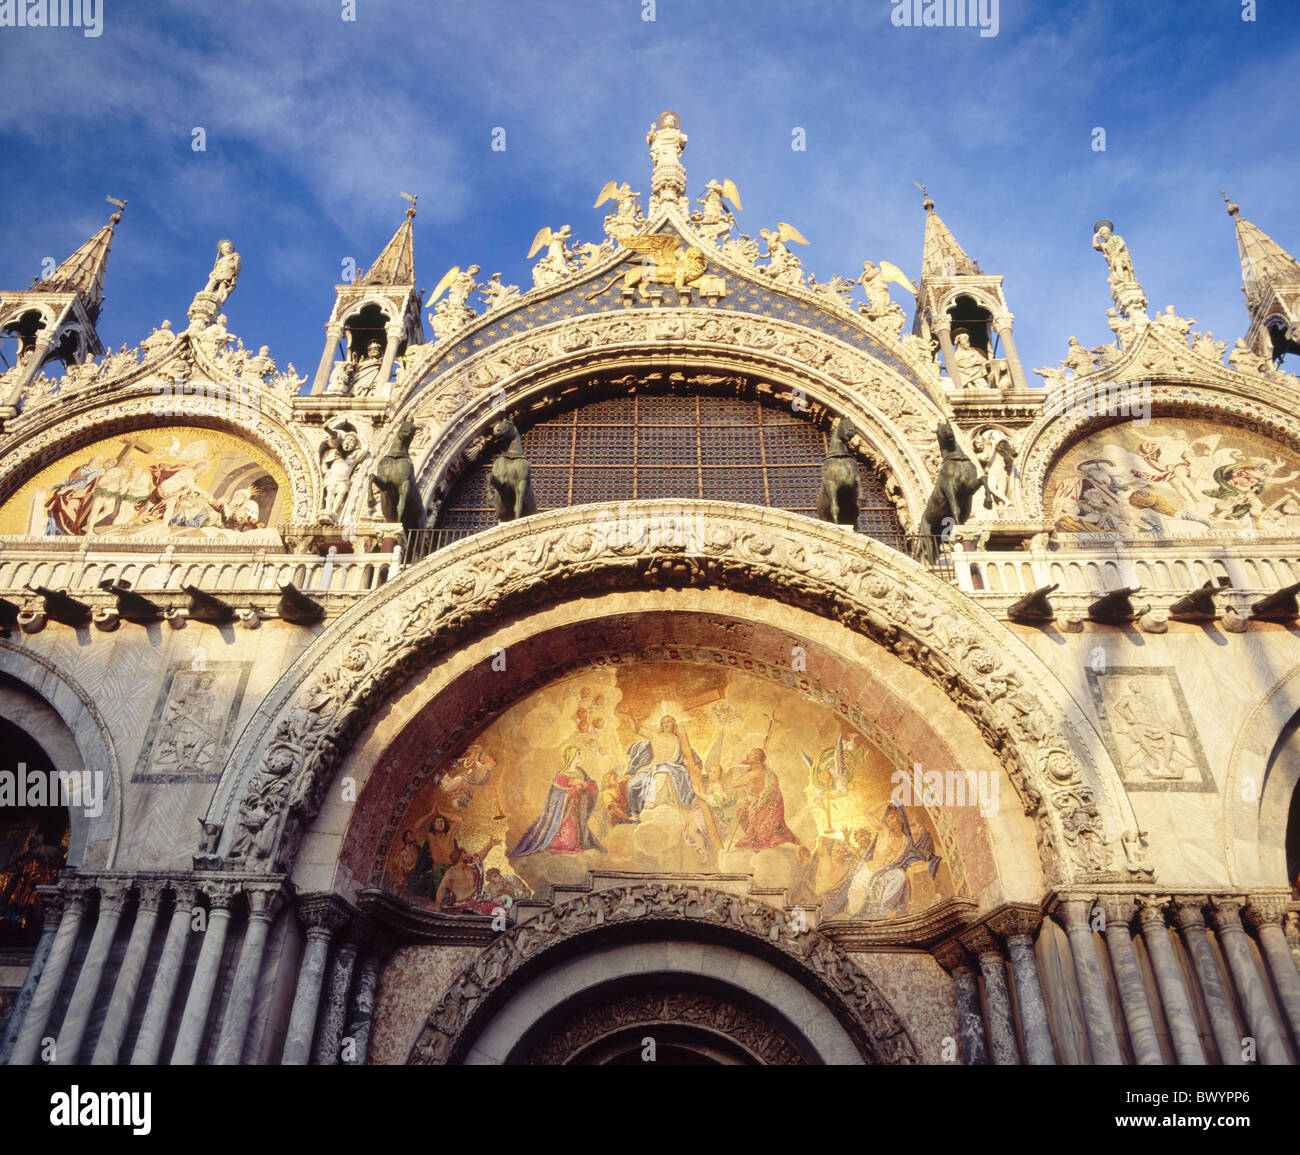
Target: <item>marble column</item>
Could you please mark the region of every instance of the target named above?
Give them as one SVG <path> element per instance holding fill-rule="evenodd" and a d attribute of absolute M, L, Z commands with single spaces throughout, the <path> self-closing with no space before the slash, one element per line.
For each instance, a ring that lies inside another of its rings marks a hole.
<path fill-rule="evenodd" d="M 324 1006 L 312 1061 L 315 1065 L 334 1065 L 338 1063 L 352 979 L 358 948 L 355 938 L 350 936 L 340 942 L 330 968 Z"/>
<path fill-rule="evenodd" d="M 1260 1061 L 1272 1065 L 1286 1065 L 1289 1061 L 1282 1039 L 1282 1028 L 1269 1003 L 1263 979 L 1257 966 L 1240 917 L 1243 901 L 1235 897 L 1211 898 L 1209 909 L 1223 951 L 1235 983 L 1248 1026 L 1256 1042 L 1256 1053 Z"/>
<path fill-rule="evenodd" d="M 1012 333 L 1013 313 L 997 313 L 993 319 L 994 329 L 1000 339 L 1005 352 L 1014 387 L 1019 391 L 1028 388 L 1022 365 L 1014 341 Z"/>
<path fill-rule="evenodd" d="M 55 1063 L 68 1066 L 77 1062 L 107 961 L 131 886 L 129 881 L 112 880 L 98 883 L 99 902 L 97 919 L 87 953 L 78 974 L 70 1001 L 55 1043 Z"/>
<path fill-rule="evenodd" d="M 1104 933 L 1136 1063 L 1140 1065 L 1164 1065 L 1144 982 L 1130 936 L 1130 927 L 1134 916 L 1135 902 L 1126 898 L 1108 897 L 1101 901 L 1106 920 Z M 1154 962 L 1158 984 L 1160 980 L 1161 963 Z M 1172 956 L 1171 949 L 1165 937 L 1162 948 Z"/>
<path fill-rule="evenodd" d="M 1166 897 L 1141 896 L 1137 899 L 1142 937 L 1150 957 L 1176 1054 L 1181 1065 L 1202 1065 L 1206 1063 L 1189 997 L 1183 982 L 1182 974 L 1169 939 L 1165 919 Z"/>
<path fill-rule="evenodd" d="M 945 368 L 953 388 L 961 390 L 964 386 L 956 360 L 955 351 L 951 337 L 951 324 L 946 321 L 938 323 L 933 323 L 931 327 L 934 335 L 939 340 Z"/>
<path fill-rule="evenodd" d="M 1292 958 L 1297 968 L 1300 969 L 1300 911 L 1289 910 L 1284 919 L 1284 933 L 1286 942 Z"/>
<path fill-rule="evenodd" d="M 281 1060 L 283 1065 L 306 1065 L 311 1057 L 321 990 L 325 975 L 331 940 L 338 929 L 347 924 L 349 914 L 345 904 L 331 894 L 302 899 L 299 903 L 299 917 L 307 928 L 305 949 L 300 963 L 297 985 Z"/>
<path fill-rule="evenodd" d="M 1104 980 L 1096 954 L 1090 922 L 1095 903 L 1093 899 L 1073 898 L 1060 901 L 1056 911 L 1068 938 L 1083 1008 L 1094 1063 L 1098 1065 L 1121 1065 L 1123 1060 L 1110 1011 Z"/>
<path fill-rule="evenodd" d="M 231 918 L 231 909 L 241 889 L 240 883 L 208 883 L 201 884 L 201 889 L 209 898 L 207 927 L 191 982 L 174 1048 L 169 1061 L 171 1065 L 192 1065 L 197 1063 L 218 978 L 223 950 Z"/>
<path fill-rule="evenodd" d="M 1300 972 L 1294 964 L 1282 927 L 1287 911 L 1286 899 L 1278 896 L 1250 899 L 1245 912 L 1247 919 L 1255 930 L 1261 949 L 1274 982 L 1280 1004 L 1290 1029 L 1293 1043 L 1300 1051 Z"/>
<path fill-rule="evenodd" d="M 93 1064 L 115 1064 L 122 1044 L 135 1003 L 140 979 L 145 967 L 166 884 L 157 880 L 137 882 L 138 899 L 135 917 L 125 954 L 119 969 L 104 1022 L 91 1059 Z"/>
<path fill-rule="evenodd" d="M 343 322 L 331 322 L 326 325 L 327 336 L 325 347 L 309 392 L 313 396 L 323 394 L 327 387 L 336 352 L 343 335 Z"/>
<path fill-rule="evenodd" d="M 157 1063 L 187 948 L 197 893 L 195 885 L 172 885 L 174 893 L 174 906 L 149 994 L 145 1011 L 130 1060 L 132 1065 L 152 1065 Z"/>
<path fill-rule="evenodd" d="M 1192 960 L 1206 1005 L 1219 1054 L 1219 1062 L 1223 1065 L 1243 1065 L 1240 1033 L 1232 1013 L 1231 1002 L 1207 936 L 1203 910 L 1207 900 L 1204 896 L 1192 898 L 1180 897 L 1173 900 L 1172 909 L 1185 945 Z M 1180 1050 L 1180 1062 L 1204 1062 L 1205 1058 L 1184 1060 Z M 1197 1051 L 1201 1050 L 1198 1036 Z"/>
<path fill-rule="evenodd" d="M 386 327 L 386 340 L 384 353 L 378 377 L 375 383 L 373 396 L 377 398 L 387 398 L 390 392 L 392 371 L 398 348 L 404 334 L 404 326 L 400 320 Z"/>
<path fill-rule="evenodd" d="M 365 953 L 360 962 L 353 992 L 341 1050 L 341 1062 L 345 1065 L 365 1066 L 381 969 L 385 956 L 372 948 Z"/>
<path fill-rule="evenodd" d="M 216 1050 L 215 1063 L 221 1065 L 235 1065 L 240 1063 L 256 996 L 266 942 L 281 890 L 278 884 L 246 884 L 244 888 L 249 910 L 249 917 Z"/>
<path fill-rule="evenodd" d="M 52 947 L 10 1059 L 10 1065 L 28 1065 L 36 1060 L 48 1021 L 58 997 L 72 957 L 88 901 L 87 887 L 83 883 L 70 882 L 60 885 L 66 900 Z"/>
<path fill-rule="evenodd" d="M 1006 943 L 1011 960 L 1028 1063 L 1032 1065 L 1055 1065 L 1056 1061 L 1046 1009 L 1038 976 L 1032 936 L 1040 921 L 1038 909 L 1013 907 L 999 912 L 989 919 L 989 925 Z"/>
<path fill-rule="evenodd" d="M 998 940 L 986 926 L 979 926 L 962 933 L 959 937 L 964 946 L 976 956 L 984 981 L 984 998 L 986 1009 L 986 1023 L 994 1063 L 1000 1065 L 1019 1065 L 1021 1060 L 1015 1029 L 1014 1015 L 1006 979 L 1005 962 Z"/>
<path fill-rule="evenodd" d="M 25 1019 L 51 951 L 64 905 L 64 897 L 56 886 L 41 886 L 36 889 L 40 897 L 43 922 L 42 931 L 0 1044 L 0 1065 L 8 1064 L 23 1023 Z"/>
<path fill-rule="evenodd" d="M 932 954 L 950 975 L 953 983 L 962 1054 L 966 1065 L 988 1065 L 990 1061 L 985 1032 L 977 979 L 968 951 L 957 940 L 950 940 L 934 948 Z"/>

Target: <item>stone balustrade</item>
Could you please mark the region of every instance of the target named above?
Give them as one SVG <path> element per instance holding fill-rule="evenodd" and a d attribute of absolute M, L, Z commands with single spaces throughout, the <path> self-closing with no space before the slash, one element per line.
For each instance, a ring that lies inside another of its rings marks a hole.
<path fill-rule="evenodd" d="M 316 554 L 185 551 L 155 548 L 147 552 L 38 544 L 41 539 L 18 539 L 0 537 L 0 595 L 15 601 L 32 596 L 26 587 L 42 586 L 76 595 L 101 595 L 105 583 L 121 583 L 144 595 L 173 592 L 183 599 L 182 587 L 189 584 L 214 595 L 257 594 L 279 596 L 281 585 L 291 584 L 307 594 L 365 595 L 396 574 L 398 569 L 393 552 Z M 105 607 L 115 605 L 111 594 L 103 594 Z"/>
<path fill-rule="evenodd" d="M 1118 544 L 1048 550 L 954 550 L 951 557 L 958 589 L 978 597 L 996 600 L 1000 594 L 1012 599 L 1048 585 L 1058 585 L 1054 598 L 1093 597 L 1111 589 L 1140 587 L 1144 600 L 1174 600 L 1211 582 L 1217 588 L 1226 580 L 1232 585 L 1223 592 L 1228 596 L 1252 595 L 1259 597 L 1300 581 L 1300 551 L 1295 542 L 1244 542 L 1238 537 L 1229 542 L 1142 539 L 1131 543 L 1132 549 Z"/>

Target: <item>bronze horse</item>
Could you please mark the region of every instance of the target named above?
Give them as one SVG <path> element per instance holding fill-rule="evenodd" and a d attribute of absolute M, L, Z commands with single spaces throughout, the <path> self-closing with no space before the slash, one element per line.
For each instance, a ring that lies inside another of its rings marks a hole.
<path fill-rule="evenodd" d="M 423 520 L 423 511 L 415 480 L 414 467 L 409 454 L 409 447 L 416 433 L 415 423 L 408 416 L 395 429 L 396 440 L 388 452 L 376 465 L 375 472 L 369 475 L 367 507 L 373 513 L 378 495 L 383 519 L 389 522 L 399 522 L 407 529 L 418 528 Z"/>
<path fill-rule="evenodd" d="M 507 448 L 495 459 L 489 479 L 489 489 L 499 523 L 536 513 L 537 505 L 530 478 L 531 468 L 523 450 L 521 437 L 513 423 L 504 417 L 494 427 L 492 433 L 494 443 L 506 442 Z"/>
<path fill-rule="evenodd" d="M 817 514 L 819 519 L 840 524 L 856 526 L 859 509 L 863 496 L 861 481 L 857 460 L 849 450 L 849 443 L 858 431 L 849 417 L 842 417 L 834 424 L 827 455 L 821 466 L 821 489 L 818 497 Z"/>
<path fill-rule="evenodd" d="M 964 524 L 969 518 L 974 495 L 987 482 L 976 464 L 957 446 L 955 434 L 948 422 L 938 425 L 937 435 L 943 455 L 936 481 L 921 518 L 919 551 L 921 560 L 932 566 L 937 562 L 939 554 L 938 540 L 946 537 L 950 526 Z"/>

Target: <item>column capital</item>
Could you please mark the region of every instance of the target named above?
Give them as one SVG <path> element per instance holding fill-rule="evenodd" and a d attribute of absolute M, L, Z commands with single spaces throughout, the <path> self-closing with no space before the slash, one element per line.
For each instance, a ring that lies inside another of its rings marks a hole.
<path fill-rule="evenodd" d="M 40 899 L 43 916 L 51 924 L 61 918 L 65 908 L 67 897 L 62 888 L 57 885 L 37 886 L 36 891 Z"/>
<path fill-rule="evenodd" d="M 982 962 L 987 955 L 995 955 L 999 960 L 1003 958 L 1001 941 L 986 925 L 982 924 L 960 932 L 957 937 L 964 946 Z"/>
<path fill-rule="evenodd" d="M 1014 321 L 1014 314 L 1009 311 L 1001 311 L 993 314 L 993 324 L 995 331 L 1000 331 L 1005 329 L 1009 329 Z"/>
<path fill-rule="evenodd" d="M 1212 896 L 1208 905 L 1210 916 L 1216 930 L 1220 933 L 1229 930 L 1243 930 L 1241 919 L 1241 912 L 1245 902 L 1242 896 Z"/>
<path fill-rule="evenodd" d="M 1101 897 L 1100 904 L 1106 916 L 1106 929 L 1109 930 L 1112 926 L 1121 927 L 1127 930 L 1132 924 L 1139 900 L 1133 896 L 1115 895 L 1110 895 Z"/>
<path fill-rule="evenodd" d="M 160 909 L 165 893 L 172 884 L 163 879 L 145 879 L 136 881 L 136 887 L 138 894 L 137 912 L 151 911 L 156 912 Z"/>
<path fill-rule="evenodd" d="M 1185 931 L 1198 929 L 1205 930 L 1206 924 L 1204 912 L 1209 898 L 1201 894 L 1200 896 L 1178 896 L 1171 901 L 1171 909 L 1180 929 Z"/>
<path fill-rule="evenodd" d="M 355 912 L 345 900 L 334 894 L 318 894 L 299 897 L 296 907 L 299 919 L 306 928 L 309 936 L 316 935 L 331 939 L 335 933 L 349 924 Z"/>
<path fill-rule="evenodd" d="M 225 910 L 229 911 L 242 889 L 242 884 L 234 882 L 203 881 L 198 888 L 208 899 L 210 911 Z"/>
<path fill-rule="evenodd" d="M 942 319 L 933 319 L 930 324 L 931 331 L 935 336 L 946 335 L 951 335 L 952 324 L 950 318 L 945 314 Z"/>
<path fill-rule="evenodd" d="M 1247 921 L 1257 932 L 1265 926 L 1281 926 L 1288 912 L 1288 901 L 1279 894 L 1260 897 L 1249 897 L 1245 909 L 1245 916 Z"/>
<path fill-rule="evenodd" d="M 76 910 L 80 913 L 84 913 L 88 904 L 91 891 L 98 888 L 92 880 L 81 878 L 68 878 L 60 881 L 58 885 L 64 896 L 64 909 L 65 913 Z"/>
<path fill-rule="evenodd" d="M 966 947 L 956 937 L 939 943 L 932 947 L 930 952 L 940 966 L 950 973 L 963 969 L 969 970 L 973 968 L 974 960 Z"/>
<path fill-rule="evenodd" d="M 1097 905 L 1096 897 L 1063 897 L 1057 901 L 1052 912 L 1067 932 L 1078 930 L 1090 931 L 1092 914 Z"/>
<path fill-rule="evenodd" d="M 101 914 L 107 911 L 113 911 L 120 914 L 126 903 L 129 895 L 134 886 L 133 882 L 127 879 L 109 879 L 96 882 L 95 887 L 99 895 L 99 909 Z"/>
<path fill-rule="evenodd" d="M 243 888 L 248 904 L 250 918 L 262 919 L 269 922 L 274 916 L 284 895 L 284 885 L 278 881 L 274 883 L 244 883 Z"/>
<path fill-rule="evenodd" d="M 198 893 L 198 885 L 192 882 L 184 881 L 173 881 L 167 884 L 174 893 L 174 909 L 190 909 L 195 905 Z"/>
<path fill-rule="evenodd" d="M 1137 895 L 1135 899 L 1139 921 L 1144 931 L 1148 931 L 1155 927 L 1162 927 L 1166 925 L 1166 914 L 1171 902 L 1170 895 Z"/>
<path fill-rule="evenodd" d="M 993 913 L 987 920 L 987 925 L 1010 945 L 1013 939 L 1031 939 L 1043 920 L 1038 907 L 1020 906 L 1009 906 Z"/>
<path fill-rule="evenodd" d="M 1284 922 L 1284 930 L 1289 938 L 1300 933 L 1300 911 L 1294 910 L 1288 910 Z"/>

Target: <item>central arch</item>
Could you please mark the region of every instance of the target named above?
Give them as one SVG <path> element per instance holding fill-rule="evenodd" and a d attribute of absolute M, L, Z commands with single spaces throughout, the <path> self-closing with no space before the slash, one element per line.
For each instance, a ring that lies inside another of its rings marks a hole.
<path fill-rule="evenodd" d="M 740 999 L 747 995 L 772 1016 L 774 1030 L 812 1063 L 915 1065 L 921 1061 L 918 1049 L 893 1008 L 847 954 L 818 933 L 789 922 L 783 912 L 749 898 L 693 883 L 649 883 L 594 891 L 552 908 L 500 935 L 463 970 L 430 1013 L 408 1057 L 418 1065 L 495 1064 L 524 1059 L 544 1025 L 567 1003 L 633 976 L 650 976 L 652 983 L 698 984 L 703 979 Z"/>
<path fill-rule="evenodd" d="M 1038 828 L 1045 869 L 1052 883 L 1112 872 L 1113 844 L 1135 822 L 1113 765 L 1089 718 L 1045 665 L 1007 629 L 915 563 L 882 545 L 830 525 L 776 510 L 687 501 L 641 504 L 626 513 L 640 519 L 636 532 L 619 527 L 619 508 L 596 506 L 542 514 L 475 535 L 413 566 L 322 634 L 264 701 L 230 754 L 208 819 L 223 824 L 222 854 L 238 840 L 245 869 L 289 868 L 344 752 L 350 748 L 382 703 L 415 672 L 541 601 L 563 602 L 606 589 L 706 588 L 754 593 L 837 620 L 920 671 L 970 717 L 1000 760 Z M 1078 828 L 1079 807 L 1093 815 L 1083 836 Z M 683 518 L 690 520 L 689 541 L 679 533 Z"/>

